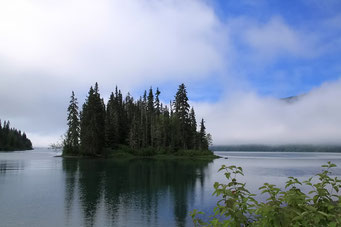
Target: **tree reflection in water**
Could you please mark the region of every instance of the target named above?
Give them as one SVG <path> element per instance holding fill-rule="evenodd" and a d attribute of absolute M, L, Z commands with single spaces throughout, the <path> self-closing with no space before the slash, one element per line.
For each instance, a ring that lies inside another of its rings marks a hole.
<path fill-rule="evenodd" d="M 74 198 L 74 193 L 76 186 L 76 175 L 78 167 L 78 161 L 76 160 L 67 159 L 63 159 L 63 164 L 62 162 L 63 169 L 65 173 L 65 203 L 66 221 L 68 222 L 70 218 L 71 211 Z"/>
<path fill-rule="evenodd" d="M 100 218 L 105 219 L 98 221 L 107 226 L 134 225 L 139 226 L 148 226 L 163 225 L 160 223 L 171 223 L 178 226 L 185 226 L 188 215 L 188 204 L 194 201 L 194 193 L 196 185 L 203 186 L 205 169 L 208 167 L 209 161 L 187 160 L 159 160 L 149 159 L 117 160 L 63 159 L 63 169 L 65 173 L 65 209 L 67 213 L 67 220 L 71 214 L 73 201 L 80 204 L 84 218 L 85 226 L 94 226 Z M 75 193 L 78 193 L 78 198 L 74 198 Z"/>
<path fill-rule="evenodd" d="M 13 172 L 17 172 L 24 169 L 25 166 L 23 161 L 13 160 L 0 160 L 0 174 L 6 174 L 6 172 L 11 171 L 13 174 Z"/>

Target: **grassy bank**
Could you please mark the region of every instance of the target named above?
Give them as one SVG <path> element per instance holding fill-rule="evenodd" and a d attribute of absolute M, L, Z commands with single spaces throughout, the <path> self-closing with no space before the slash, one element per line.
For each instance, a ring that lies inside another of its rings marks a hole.
<path fill-rule="evenodd" d="M 140 158 L 149 159 L 185 159 L 206 160 L 211 160 L 216 159 L 221 157 L 214 155 L 213 151 L 207 150 L 181 150 L 173 152 L 166 150 L 156 150 L 151 148 L 147 148 L 138 150 L 134 150 L 126 146 L 122 146 L 116 149 L 105 149 L 104 155 L 91 156 L 83 155 L 74 155 L 64 154 L 60 157 L 71 158 L 97 158 L 120 159 L 142 159 Z"/>

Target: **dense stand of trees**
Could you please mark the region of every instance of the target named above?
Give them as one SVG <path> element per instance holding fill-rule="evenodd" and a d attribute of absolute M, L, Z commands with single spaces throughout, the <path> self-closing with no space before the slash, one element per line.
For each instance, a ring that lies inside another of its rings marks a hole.
<path fill-rule="evenodd" d="M 32 144 L 30 140 L 29 140 L 24 131 L 23 133 L 19 130 L 10 127 L 10 123 L 9 121 L 5 121 L 2 123 L 0 119 L 0 151 L 24 150 L 28 150 L 32 149 Z"/>
<path fill-rule="evenodd" d="M 180 85 L 175 96 L 175 100 L 171 102 L 169 107 L 160 102 L 159 97 L 161 93 L 158 88 L 154 93 L 152 88 L 144 92 L 143 96 L 136 100 L 128 93 L 124 98 L 120 90 L 116 87 L 115 92 L 111 93 L 110 97 L 106 105 L 100 95 L 97 82 L 95 86 L 90 88 L 89 92 L 81 111 L 79 111 L 78 102 L 73 92 L 68 110 L 68 129 L 64 143 L 64 154 L 76 154 L 96 156 L 104 154 L 105 150 L 112 149 L 117 149 L 123 146 L 128 147 L 135 151 L 149 150 L 153 152 L 168 153 L 175 153 L 180 150 L 207 150 L 211 140 L 211 136 L 206 134 L 205 123 L 202 118 L 198 132 L 194 109 L 189 106 L 186 88 L 184 84 Z"/>

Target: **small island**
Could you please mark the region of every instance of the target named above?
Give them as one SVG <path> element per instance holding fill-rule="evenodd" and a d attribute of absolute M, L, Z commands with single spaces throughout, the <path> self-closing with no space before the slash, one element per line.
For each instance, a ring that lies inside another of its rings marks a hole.
<path fill-rule="evenodd" d="M 10 122 L 8 121 L 4 121 L 2 126 L 2 123 L 0 119 L 0 151 L 5 151 L 32 150 L 32 144 L 30 140 L 27 137 L 25 132 L 22 133 L 21 131 L 10 127 Z"/>
<path fill-rule="evenodd" d="M 184 84 L 179 85 L 174 101 L 170 101 L 169 106 L 163 104 L 159 99 L 161 92 L 157 88 L 155 94 L 152 88 L 144 92 L 143 96 L 136 100 L 128 93 L 124 98 L 120 90 L 116 87 L 115 92 L 112 92 L 106 105 L 99 92 L 98 84 L 96 82 L 95 86 L 90 88 L 87 98 L 84 103 L 81 110 L 79 110 L 77 99 L 73 91 L 68 109 L 68 117 L 67 119 L 68 127 L 63 144 L 63 157 L 86 157 L 119 158 L 151 157 L 156 158 L 188 158 L 211 159 L 218 158 L 208 148 L 212 141 L 211 135 L 206 133 L 205 122 L 202 118 L 198 129 L 194 108 L 189 105 L 186 88 Z"/>

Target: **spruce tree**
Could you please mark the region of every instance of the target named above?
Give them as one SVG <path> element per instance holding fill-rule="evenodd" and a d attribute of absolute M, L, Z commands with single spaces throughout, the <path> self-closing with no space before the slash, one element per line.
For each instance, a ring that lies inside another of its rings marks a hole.
<path fill-rule="evenodd" d="M 170 108 L 164 107 L 159 98 L 160 92 L 158 88 L 154 94 L 152 88 L 149 89 L 148 96 L 146 90 L 141 98 L 136 101 L 128 94 L 124 99 L 120 90 L 116 87 L 115 92 L 111 94 L 106 107 L 103 102 L 98 91 L 98 86 L 96 82 L 95 88 L 91 88 L 80 115 L 80 123 L 81 127 L 80 134 L 81 153 L 87 155 L 101 155 L 104 147 L 116 149 L 121 145 L 128 145 L 137 152 L 141 151 L 145 148 L 149 147 L 159 151 L 176 152 L 180 149 L 207 149 L 208 145 L 208 136 L 206 135 L 204 121 L 201 122 L 200 132 L 196 132 L 197 124 L 194 109 L 190 108 L 185 85 L 181 84 L 175 96 L 175 100 L 170 102 Z"/>
<path fill-rule="evenodd" d="M 171 136 L 171 132 L 170 115 L 169 110 L 167 106 L 165 106 L 165 108 L 161 111 L 163 112 L 162 115 L 162 136 L 161 140 L 162 142 L 161 146 L 165 149 L 168 149 L 170 145 Z"/>
<path fill-rule="evenodd" d="M 96 83 L 94 88 L 91 87 L 86 101 L 83 105 L 83 108 L 81 118 L 81 129 L 80 133 L 81 141 L 81 153 L 85 155 L 97 156 L 103 154 L 103 149 L 105 145 L 105 108 L 103 100 L 102 100 L 98 91 L 98 84 Z"/>
<path fill-rule="evenodd" d="M 117 106 L 117 111 L 118 119 L 119 131 L 118 129 L 119 135 L 119 143 L 122 144 L 126 144 L 127 142 L 127 138 L 126 138 L 129 132 L 128 130 L 127 123 L 127 114 L 125 113 L 124 106 L 123 97 L 121 91 L 122 90 L 118 90 L 118 94 L 116 98 Z"/>
<path fill-rule="evenodd" d="M 155 108 L 155 111 L 158 117 L 160 115 L 161 111 L 161 106 L 160 102 L 159 97 L 161 93 L 157 87 L 157 89 L 155 95 L 155 106 L 154 104 Z"/>
<path fill-rule="evenodd" d="M 151 89 L 150 87 L 149 92 L 147 99 L 147 114 L 146 124 L 147 130 L 146 128 L 147 134 L 147 146 L 149 147 L 153 146 L 154 128 L 154 97 L 152 87 Z"/>
<path fill-rule="evenodd" d="M 178 137 L 180 147 L 178 148 L 186 149 L 189 147 L 190 141 L 189 135 L 190 129 L 189 112 L 190 106 L 188 102 L 188 100 L 186 88 L 184 84 L 181 84 L 179 87 L 175 97 L 174 105 L 175 117 L 176 119 L 172 122 L 176 125 L 173 126 L 177 129 L 177 134 L 179 134 L 175 136 Z"/>
<path fill-rule="evenodd" d="M 111 93 L 110 97 L 107 104 L 106 112 L 105 131 L 106 147 L 111 148 L 116 148 L 119 143 L 119 117 L 117 111 L 118 108 L 117 105 L 116 99 L 113 93 Z"/>
<path fill-rule="evenodd" d="M 206 135 L 206 128 L 204 124 L 204 119 L 201 120 L 199 135 L 200 149 L 203 150 L 208 150 L 208 141 Z"/>
<path fill-rule="evenodd" d="M 75 96 L 74 91 L 72 91 L 72 93 L 70 103 L 68 109 L 68 113 L 67 122 L 68 128 L 64 142 L 63 151 L 63 155 L 70 154 L 77 154 L 79 151 L 79 147 L 80 127 L 77 98 Z"/>
<path fill-rule="evenodd" d="M 132 149 L 136 150 L 140 149 L 140 145 L 139 128 L 139 123 L 137 115 L 135 115 L 132 120 L 131 127 L 130 125 L 129 140 L 129 145 Z"/>
<path fill-rule="evenodd" d="M 197 149 L 197 124 L 194 109 L 192 106 L 189 116 L 190 124 L 190 129 L 189 136 L 190 144 L 189 149 Z"/>
<path fill-rule="evenodd" d="M 141 146 L 142 148 L 146 148 L 148 146 L 148 142 L 147 117 L 147 93 L 148 92 L 144 91 L 143 99 L 141 103 L 141 112 L 140 110 L 141 116 L 140 132 L 141 136 L 140 138 L 141 140 Z"/>
<path fill-rule="evenodd" d="M 129 92 L 125 98 L 124 107 L 125 126 L 126 133 L 125 138 L 126 139 L 125 144 L 129 145 L 130 141 L 129 142 L 131 128 L 133 123 L 133 119 L 135 115 L 135 112 L 136 106 L 135 106 L 133 97 L 131 96 Z"/>
<path fill-rule="evenodd" d="M 30 150 L 32 149 L 32 145 L 31 141 L 27 138 L 25 133 L 23 133 L 19 130 L 10 127 L 10 122 L 8 121 L 4 121 L 2 125 L 1 120 L 0 121 L 0 151 L 4 151 L 23 150 Z"/>

